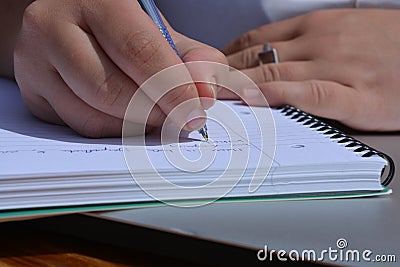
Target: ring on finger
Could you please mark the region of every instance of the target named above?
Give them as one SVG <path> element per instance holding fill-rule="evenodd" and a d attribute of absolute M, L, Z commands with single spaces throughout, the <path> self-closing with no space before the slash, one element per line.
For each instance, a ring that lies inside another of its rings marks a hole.
<path fill-rule="evenodd" d="M 278 54 L 277 50 L 275 48 L 271 48 L 269 44 L 270 43 L 266 43 L 263 48 L 263 51 L 258 54 L 259 62 L 260 65 L 272 63 L 279 63 Z"/>

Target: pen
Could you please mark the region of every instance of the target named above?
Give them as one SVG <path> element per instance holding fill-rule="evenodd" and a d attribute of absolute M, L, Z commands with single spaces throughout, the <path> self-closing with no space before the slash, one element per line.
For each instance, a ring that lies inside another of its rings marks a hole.
<path fill-rule="evenodd" d="M 163 36 L 168 42 L 177 55 L 178 55 L 180 59 L 181 57 L 170 35 L 168 30 L 163 21 L 153 0 L 139 0 L 139 3 L 144 11 L 145 11 L 154 22 L 156 24 Z M 208 137 L 207 126 L 205 125 L 204 127 L 198 130 L 198 131 L 203 137 L 206 141 L 208 141 Z"/>

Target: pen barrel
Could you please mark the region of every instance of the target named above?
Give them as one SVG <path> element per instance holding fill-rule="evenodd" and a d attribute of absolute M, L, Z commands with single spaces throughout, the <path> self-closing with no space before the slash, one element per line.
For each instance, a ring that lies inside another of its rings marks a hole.
<path fill-rule="evenodd" d="M 178 56 L 181 58 L 179 53 L 176 47 L 168 30 L 163 21 L 153 0 L 139 0 L 139 4 L 140 4 L 142 8 L 154 22 L 156 24 L 163 36 L 167 41 Z"/>
<path fill-rule="evenodd" d="M 181 57 L 178 51 L 166 26 L 164 25 L 157 24 L 158 27 L 160 31 L 164 37 L 168 42 L 177 55 L 178 55 L 180 59 Z"/>

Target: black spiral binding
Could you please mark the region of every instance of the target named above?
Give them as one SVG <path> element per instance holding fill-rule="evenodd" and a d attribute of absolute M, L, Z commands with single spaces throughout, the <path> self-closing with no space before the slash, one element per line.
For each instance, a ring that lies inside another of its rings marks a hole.
<path fill-rule="evenodd" d="M 364 153 L 360 156 L 365 157 L 369 157 L 377 155 L 385 159 L 388 163 L 389 168 L 387 176 L 381 184 L 384 186 L 388 186 L 392 180 L 394 176 L 395 170 L 395 166 L 394 162 L 391 157 L 384 153 L 376 150 L 352 137 L 345 134 L 341 131 L 334 127 L 329 125 L 328 124 L 301 110 L 288 105 L 277 108 L 280 112 L 294 120 L 301 123 L 306 126 L 319 132 L 325 135 L 330 135 L 330 139 L 337 139 L 337 143 L 345 145 L 345 147 L 349 148 L 358 153 Z"/>

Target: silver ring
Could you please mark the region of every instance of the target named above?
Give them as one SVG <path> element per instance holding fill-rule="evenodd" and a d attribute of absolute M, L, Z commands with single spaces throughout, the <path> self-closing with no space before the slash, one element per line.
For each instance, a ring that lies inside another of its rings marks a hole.
<path fill-rule="evenodd" d="M 263 48 L 263 51 L 258 54 L 259 59 L 259 63 L 260 65 L 272 63 L 279 63 L 278 54 L 276 49 L 270 47 L 269 43 L 266 43 Z"/>

